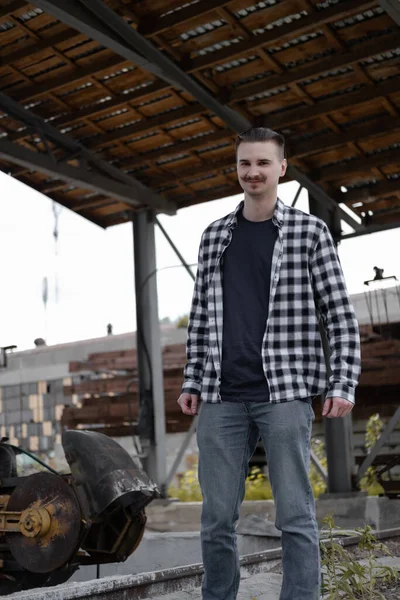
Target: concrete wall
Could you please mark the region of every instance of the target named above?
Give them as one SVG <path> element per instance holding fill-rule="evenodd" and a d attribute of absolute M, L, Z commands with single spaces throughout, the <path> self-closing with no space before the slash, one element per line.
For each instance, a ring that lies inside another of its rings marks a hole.
<path fill-rule="evenodd" d="M 30 350 L 7 354 L 7 367 L 0 370 L 0 437 L 8 436 L 13 444 L 20 445 L 33 452 L 55 452 L 54 466 L 63 468 L 64 463 L 61 442 L 61 428 L 60 419 L 65 405 L 78 404 L 78 396 L 66 397 L 63 392 L 64 385 L 77 384 L 86 373 L 69 374 L 69 365 L 70 361 L 85 361 L 91 353 L 130 349 L 136 347 L 136 333 L 129 333 L 51 346 L 43 346 Z M 186 338 L 186 331 L 172 326 L 161 326 L 161 346 L 184 342 Z"/>

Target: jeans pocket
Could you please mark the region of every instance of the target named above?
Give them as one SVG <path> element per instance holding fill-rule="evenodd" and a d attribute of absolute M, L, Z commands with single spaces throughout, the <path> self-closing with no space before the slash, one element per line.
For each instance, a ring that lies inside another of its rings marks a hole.
<path fill-rule="evenodd" d="M 312 406 L 310 402 L 308 405 L 309 405 L 309 409 L 311 417 L 311 422 L 314 422 L 315 418 L 315 414 Z"/>

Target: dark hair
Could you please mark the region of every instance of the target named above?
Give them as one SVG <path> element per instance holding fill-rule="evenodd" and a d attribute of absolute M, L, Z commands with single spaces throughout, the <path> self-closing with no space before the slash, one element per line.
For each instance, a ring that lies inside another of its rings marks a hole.
<path fill-rule="evenodd" d="M 282 135 L 275 131 L 266 127 L 253 127 L 239 134 L 238 135 L 235 141 L 235 151 L 236 157 L 239 145 L 243 142 L 266 142 L 270 141 L 274 142 L 281 152 L 282 159 L 285 158 L 285 139 Z"/>

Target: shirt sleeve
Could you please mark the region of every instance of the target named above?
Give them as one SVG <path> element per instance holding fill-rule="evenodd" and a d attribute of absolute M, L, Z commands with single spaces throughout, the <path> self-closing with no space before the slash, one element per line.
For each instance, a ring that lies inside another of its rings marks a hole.
<path fill-rule="evenodd" d="M 327 225 L 324 223 L 311 260 L 311 272 L 313 281 L 316 306 L 319 311 L 327 336 L 331 352 L 330 361 L 331 373 L 326 397 L 340 397 L 354 403 L 356 386 L 357 386 L 361 370 L 361 358 L 359 328 L 354 309 L 350 300 L 340 262 L 335 245 Z"/>
<path fill-rule="evenodd" d="M 182 392 L 190 393 L 200 395 L 205 364 L 207 359 L 209 342 L 208 318 L 204 274 L 204 263 L 203 259 L 204 241 L 205 234 L 203 234 L 198 255 L 198 264 L 190 313 L 188 327 L 188 334 L 186 348 L 187 362 L 184 369 L 184 382 L 182 388 Z"/>

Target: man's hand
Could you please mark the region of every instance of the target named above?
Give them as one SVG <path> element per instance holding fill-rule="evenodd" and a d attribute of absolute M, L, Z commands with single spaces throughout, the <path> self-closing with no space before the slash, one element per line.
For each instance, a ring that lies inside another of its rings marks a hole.
<path fill-rule="evenodd" d="M 199 396 L 194 394 L 186 393 L 182 393 L 177 402 L 180 406 L 183 413 L 187 415 L 194 415 L 198 414 Z"/>
<path fill-rule="evenodd" d="M 330 418 L 343 417 L 350 413 L 353 408 L 354 404 L 348 400 L 338 397 L 330 397 L 325 400 L 323 407 L 322 416 Z"/>

